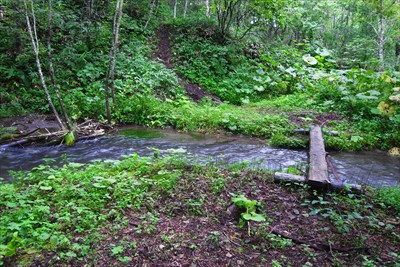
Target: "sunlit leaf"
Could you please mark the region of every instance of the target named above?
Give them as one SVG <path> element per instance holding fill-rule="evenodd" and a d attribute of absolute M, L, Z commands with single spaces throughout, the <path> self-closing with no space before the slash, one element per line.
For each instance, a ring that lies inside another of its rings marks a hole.
<path fill-rule="evenodd" d="M 71 131 L 65 136 L 64 141 L 65 139 L 65 144 L 69 146 L 74 144 L 75 142 L 75 137 L 73 131 Z"/>
<path fill-rule="evenodd" d="M 264 221 L 266 220 L 266 216 L 263 214 L 258 214 L 254 212 L 250 212 L 252 213 L 246 213 L 242 214 L 242 218 L 246 220 L 250 220 L 259 222 Z"/>
<path fill-rule="evenodd" d="M 309 55 L 305 55 L 302 57 L 305 62 L 311 65 L 316 65 L 318 62 L 316 58 Z"/>
<path fill-rule="evenodd" d="M 49 191 L 53 189 L 52 186 L 40 186 L 39 189 L 45 191 Z"/>

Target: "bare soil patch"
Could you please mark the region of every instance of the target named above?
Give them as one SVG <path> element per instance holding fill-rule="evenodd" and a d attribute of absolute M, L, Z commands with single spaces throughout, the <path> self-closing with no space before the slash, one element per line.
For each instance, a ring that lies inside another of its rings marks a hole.
<path fill-rule="evenodd" d="M 171 50 L 170 39 L 171 29 L 166 25 L 161 25 L 157 33 L 159 39 L 158 46 L 158 51 L 156 51 L 155 56 L 159 58 L 168 69 L 174 68 L 170 61 L 171 59 Z M 196 102 L 200 102 L 204 97 L 208 97 L 213 101 L 217 103 L 221 103 L 221 100 L 216 96 L 208 92 L 204 89 L 199 86 L 199 85 L 191 83 L 183 78 L 179 76 L 180 83 L 184 88 L 188 94 L 191 99 Z"/>
<path fill-rule="evenodd" d="M 313 112 L 309 111 L 311 112 L 306 112 L 296 113 L 290 114 L 288 118 L 294 124 L 300 127 L 303 127 L 311 122 L 322 127 L 330 122 L 335 121 L 340 121 L 344 118 L 340 115 L 332 112 L 328 113 L 319 113 Z"/>

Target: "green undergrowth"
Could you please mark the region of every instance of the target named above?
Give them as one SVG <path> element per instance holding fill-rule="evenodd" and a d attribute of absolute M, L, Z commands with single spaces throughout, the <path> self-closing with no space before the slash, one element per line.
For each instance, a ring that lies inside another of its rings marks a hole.
<path fill-rule="evenodd" d="M 359 68 L 340 69 L 333 53 L 320 45 L 312 43 L 299 44 L 299 48 L 278 43 L 266 44 L 254 37 L 244 41 L 233 39 L 223 45 L 213 38 L 213 30 L 211 26 L 205 35 L 200 29 L 205 22 L 194 20 L 186 20 L 183 27 L 181 21 L 170 26 L 173 30 L 173 59 L 176 71 L 192 82 L 196 83 L 228 103 L 245 106 L 252 106 L 269 113 L 278 111 L 283 116 L 290 116 L 290 113 L 336 113 L 343 117 L 343 122 L 333 125 L 334 130 L 341 129 L 339 137 L 328 137 L 328 149 L 345 150 L 387 149 L 400 145 L 399 87 L 400 73 L 395 71 L 376 72 Z M 283 139 L 291 136 L 279 136 L 272 142 L 278 144 L 288 144 L 288 147 L 297 146 L 294 142 L 287 142 Z M 331 125 L 323 124 L 327 128 Z"/>
<path fill-rule="evenodd" d="M 222 130 L 228 132 L 269 139 L 269 144 L 277 147 L 298 148 L 307 148 L 308 137 L 293 133 L 295 128 L 307 128 L 312 124 L 319 124 L 324 123 L 324 129 L 338 132 L 339 136 L 324 135 L 327 148 L 332 150 L 351 151 L 367 150 L 376 148 L 387 149 L 399 143 L 400 133 L 388 123 L 379 118 L 367 120 L 363 119 L 352 121 L 340 116 L 338 120 L 329 120 L 325 123 L 317 119 L 323 112 L 310 109 L 313 102 L 312 98 L 304 94 L 298 95 L 286 95 L 274 99 L 238 106 L 228 104 L 216 105 L 206 99 L 199 104 L 191 102 L 183 94 L 176 99 L 168 99 L 163 102 L 152 96 L 134 96 L 120 100 L 125 107 L 114 114 L 117 121 L 124 123 L 132 123 L 163 128 L 171 126 L 182 131 L 216 132 Z M 292 122 L 296 117 L 299 124 Z"/>
<path fill-rule="evenodd" d="M 251 108 L 243 108 L 227 104 L 217 105 L 212 104 L 210 101 L 206 100 L 199 104 L 191 102 L 184 98 L 179 101 L 172 101 L 160 102 L 156 99 L 152 98 L 148 98 L 144 101 L 136 98 L 128 100 L 131 102 L 137 100 L 136 109 L 128 113 L 120 114 L 121 121 L 128 123 L 142 124 L 153 127 L 167 127 L 172 126 L 179 130 L 186 131 L 215 132 L 219 130 L 224 130 L 233 133 L 240 133 L 249 136 L 268 138 L 276 134 L 281 134 L 290 135 L 294 127 L 286 117 L 275 114 L 259 112 Z"/>
<path fill-rule="evenodd" d="M 30 254 L 40 257 L 40 250 L 56 250 L 60 258 L 77 257 L 83 257 L 93 253 L 90 248 L 93 243 L 103 238 L 99 231 L 110 220 L 118 221 L 121 217 L 121 211 L 125 209 L 140 209 L 145 205 L 151 205 L 152 198 L 156 198 L 159 194 L 170 191 L 182 173 L 182 167 L 187 163 L 171 157 L 165 157 L 161 160 L 153 160 L 133 155 L 119 161 L 108 161 L 85 165 L 76 163 L 67 163 L 59 168 L 54 168 L 49 165 L 40 165 L 27 174 L 19 173 L 14 173 L 14 184 L 0 184 L 0 208 L 1 212 L 0 225 L 0 264 L 5 258 L 23 254 L 22 260 Z"/>
<path fill-rule="evenodd" d="M 338 68 L 332 53 L 315 44 L 308 43 L 302 44 L 301 49 L 276 43 L 264 44 L 255 37 L 244 42 L 232 39 L 222 44 L 216 38 L 216 26 L 206 19 L 194 20 L 189 18 L 169 22 L 173 69 L 168 69 L 152 56 L 157 48 L 155 33 L 151 28 L 143 31 L 134 20 L 125 21 L 121 34 L 121 39 L 116 66 L 115 83 L 116 104 L 111 104 L 112 121 L 124 124 L 132 123 L 154 127 L 173 127 L 179 130 L 209 132 L 224 131 L 269 139 L 270 145 L 292 148 L 303 148 L 307 146 L 307 139 L 292 132 L 296 128 L 306 128 L 313 124 L 323 124 L 326 129 L 338 131 L 338 136 L 324 136 L 328 149 L 347 151 L 386 149 L 400 146 L 400 121 L 398 95 L 400 73 L 387 71 L 381 73 L 357 68 L 344 70 Z M 104 79 L 107 64 L 107 41 L 103 38 L 90 50 L 77 44 L 54 51 L 54 61 L 62 97 L 71 120 L 78 122 L 90 118 L 105 122 Z M 31 90 L 41 86 L 37 75 L 29 79 L 25 72 L 35 72 L 33 65 L 25 62 L 27 58 L 14 67 L 26 66 L 30 69 L 14 75 L 23 77 L 21 82 L 4 82 L 0 90 L 0 118 L 33 112 L 49 113 L 50 109 L 42 90 Z M 189 99 L 179 81 L 177 74 L 221 98 L 225 103 L 217 106 L 206 100 L 197 105 Z M 341 121 L 317 120 L 318 114 L 335 113 L 342 117 Z M 103 37 L 109 37 L 109 30 L 101 28 Z"/>
<path fill-rule="evenodd" d="M 400 212 L 400 187 L 383 187 L 381 188 L 375 190 L 377 191 L 375 191 L 377 199 L 381 201 L 384 205 L 390 206 L 396 209 Z"/>
<path fill-rule="evenodd" d="M 348 234 L 359 229 L 364 229 L 369 222 L 370 229 L 364 238 L 392 229 L 394 220 L 391 207 L 400 211 L 399 203 L 400 189 L 389 188 L 372 191 L 366 195 L 355 195 L 348 192 L 321 194 L 305 185 L 272 185 L 272 174 L 263 170 L 248 170 L 245 164 L 237 164 L 227 167 L 211 164 L 201 165 L 190 163 L 180 154 L 163 152 L 161 157 L 158 152 L 152 157 L 139 157 L 136 153 L 119 160 L 97 161 L 90 164 L 81 164 L 65 161 L 61 167 L 51 167 L 52 162 L 35 167 L 29 173 L 15 172 L 13 184 L 0 184 L 0 265 L 10 265 L 27 266 L 33 262 L 81 265 L 92 261 L 99 264 L 104 257 L 122 264 L 141 257 L 138 251 L 138 242 L 154 239 L 156 249 L 165 244 L 191 244 L 192 248 L 214 249 L 213 244 L 221 241 L 221 230 L 213 228 L 222 225 L 221 220 L 227 220 L 223 215 L 232 201 L 237 204 L 235 195 L 248 202 L 237 218 L 237 229 L 232 222 L 225 231 L 240 231 L 231 233 L 242 248 L 230 252 L 239 254 L 289 248 L 295 245 L 289 240 L 272 233 L 273 225 L 281 223 L 280 215 L 283 204 L 294 205 L 286 202 L 296 194 L 296 207 L 290 206 L 296 216 L 302 214 L 301 218 L 306 219 L 318 218 L 319 222 L 329 223 L 321 228 L 325 231 L 331 227 L 340 233 Z M 206 240 L 197 236 L 186 237 L 160 226 L 176 219 L 181 220 L 209 221 L 209 229 L 202 229 L 211 234 Z M 272 203 L 265 203 L 270 196 Z M 293 225 L 284 225 L 292 230 Z M 392 236 L 390 240 L 400 237 Z M 171 252 L 166 251 L 164 256 Z"/>

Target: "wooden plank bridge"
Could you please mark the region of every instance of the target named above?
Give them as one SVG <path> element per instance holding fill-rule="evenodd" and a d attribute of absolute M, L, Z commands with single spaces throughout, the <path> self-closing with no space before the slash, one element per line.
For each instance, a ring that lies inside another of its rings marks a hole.
<path fill-rule="evenodd" d="M 275 173 L 275 180 L 278 181 L 304 182 L 314 187 L 327 189 L 340 190 L 344 189 L 345 186 L 339 177 L 329 157 L 326 152 L 324 142 L 321 126 L 312 125 L 309 132 L 310 138 L 309 163 L 308 173 L 307 177 L 279 172 Z M 355 191 L 361 191 L 361 186 L 352 184 L 346 184 L 346 186 Z M 328 168 L 328 165 L 333 175 L 334 179 L 330 179 Z"/>

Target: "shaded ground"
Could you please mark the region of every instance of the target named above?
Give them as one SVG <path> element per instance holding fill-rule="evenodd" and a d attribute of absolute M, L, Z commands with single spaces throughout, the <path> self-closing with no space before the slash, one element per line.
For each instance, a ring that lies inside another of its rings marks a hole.
<path fill-rule="evenodd" d="M 341 196 L 331 195 L 322 195 L 310 189 L 292 186 L 283 186 L 271 183 L 271 176 L 264 173 L 234 170 L 230 171 L 213 168 L 202 168 L 185 166 L 171 189 L 155 187 L 140 199 L 140 208 L 125 209 L 115 214 L 100 231 L 101 240 L 91 245 L 88 256 L 80 257 L 65 257 L 60 257 L 52 252 L 45 252 L 31 266 L 211 266 L 359 266 L 369 262 L 379 266 L 394 266 L 400 259 L 400 241 L 399 216 L 395 211 L 385 210 L 376 205 L 371 205 L 366 199 L 349 194 Z M 231 197 L 236 194 L 243 194 L 251 200 L 257 200 L 260 204 L 258 212 L 266 215 L 267 220 L 263 222 L 251 222 L 241 227 L 237 226 L 241 211 L 232 207 Z M 75 232 L 74 242 L 80 243 L 86 233 Z M 119 184 L 109 190 L 117 190 Z"/>
<path fill-rule="evenodd" d="M 171 59 L 170 28 L 166 25 L 161 25 L 157 33 L 159 39 L 158 46 L 158 50 L 154 55 L 159 58 L 165 65 L 169 69 L 173 68 L 173 67 L 170 61 Z M 184 80 L 182 77 L 179 77 L 180 83 L 184 88 L 188 94 L 188 95 L 193 101 L 198 102 L 205 97 L 207 97 L 217 103 L 221 103 L 218 97 L 209 93 L 205 90 L 196 84 L 194 84 Z"/>
<path fill-rule="evenodd" d="M 326 125 L 327 124 L 332 121 L 340 121 L 344 119 L 341 115 L 334 113 L 318 113 L 310 111 L 311 112 L 302 112 L 294 114 L 289 115 L 288 117 L 291 122 L 296 125 L 300 127 L 303 127 L 308 125 L 311 123 L 321 126 L 321 127 Z"/>
<path fill-rule="evenodd" d="M 4 127 L 11 127 L 16 128 L 16 132 L 21 134 L 25 134 L 35 130 L 36 129 L 40 129 L 44 132 L 57 131 L 61 129 L 55 120 L 53 116 L 42 115 L 36 114 L 30 114 L 28 115 L 19 117 L 3 118 L 0 119 L 0 124 Z"/>

